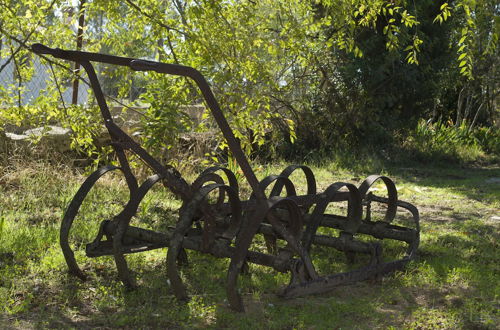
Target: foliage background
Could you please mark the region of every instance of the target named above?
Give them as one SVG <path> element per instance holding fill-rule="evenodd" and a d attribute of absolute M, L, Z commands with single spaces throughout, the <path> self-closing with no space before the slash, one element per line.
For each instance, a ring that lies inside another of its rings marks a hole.
<path fill-rule="evenodd" d="M 2 42 L 1 57 L 15 64 L 16 82 L 0 88 L 1 124 L 26 127 L 44 125 L 56 122 L 73 130 L 73 146 L 92 155 L 106 152 L 95 148 L 93 142 L 100 129 L 96 124 L 98 114 L 91 97 L 83 108 L 61 102 L 61 93 L 75 77 L 71 64 L 42 59 L 49 81 L 38 97 L 28 105 L 20 103 L 20 97 L 34 73 L 35 57 L 28 47 L 36 42 L 67 49 L 75 49 L 79 13 L 85 13 L 83 50 L 151 59 L 195 67 L 206 76 L 247 154 L 267 158 L 279 156 L 304 158 L 318 150 L 328 153 L 362 148 L 384 153 L 420 147 L 419 137 L 438 138 L 431 132 L 452 127 L 465 132 L 481 154 L 498 151 L 498 57 L 499 5 L 492 0 L 431 1 L 375 0 L 327 1 L 215 1 L 183 0 L 167 1 L 131 0 L 112 2 L 99 0 L 87 1 L 1 1 L 0 28 Z M 200 126 L 185 112 L 186 106 L 201 103 L 200 95 L 189 81 L 155 74 L 134 75 L 127 70 L 101 66 L 97 70 L 106 92 L 113 100 L 141 106 L 141 139 L 156 153 L 175 144 L 181 132 L 212 130 L 213 126 L 207 112 Z M 224 150 L 225 142 L 218 135 L 217 150 Z M 486 127 L 481 134 L 474 129 L 479 126 Z"/>

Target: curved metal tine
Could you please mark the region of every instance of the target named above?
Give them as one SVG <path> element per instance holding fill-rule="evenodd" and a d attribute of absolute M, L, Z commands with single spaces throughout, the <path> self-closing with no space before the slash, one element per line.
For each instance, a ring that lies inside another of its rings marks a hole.
<path fill-rule="evenodd" d="M 73 252 L 69 244 L 69 234 L 74 220 L 79 211 L 80 207 L 90 190 L 101 177 L 108 172 L 116 170 L 122 170 L 121 168 L 114 166 L 105 166 L 105 167 L 98 169 L 89 176 L 80 187 L 70 203 L 64 215 L 60 229 L 60 245 L 70 273 L 75 275 L 81 279 L 85 279 L 85 275 L 78 265 Z"/>
<path fill-rule="evenodd" d="M 416 255 L 417 249 L 419 245 L 420 239 L 420 218 L 418 209 L 412 204 L 404 201 L 399 200 L 396 202 L 396 206 L 404 209 L 411 213 L 415 228 L 400 227 L 402 228 L 409 229 L 415 232 L 415 236 L 413 240 L 404 240 L 408 243 L 407 256 L 413 259 Z M 381 203 L 388 204 L 391 202 L 388 198 L 372 195 L 372 200 Z M 380 225 L 384 226 L 392 226 L 388 223 L 382 221 L 375 223 L 375 227 Z M 385 237 L 380 237 L 374 236 L 381 239 Z"/>
<path fill-rule="evenodd" d="M 229 186 L 233 188 L 235 190 L 238 195 L 239 193 L 239 186 L 236 177 L 232 171 L 227 168 L 220 166 L 211 166 L 213 167 L 206 168 L 200 175 L 200 177 L 207 173 L 214 173 L 218 171 L 223 171 L 226 176 L 227 177 Z"/>
<path fill-rule="evenodd" d="M 275 184 L 271 192 L 269 197 L 278 196 L 280 193 L 284 185 L 286 189 L 287 196 L 296 196 L 296 191 L 294 186 L 292 182 L 286 177 L 275 175 L 270 175 L 262 179 L 259 183 L 259 188 L 265 193 L 266 189 L 274 182 Z M 266 246 L 269 253 L 275 254 L 277 251 L 277 238 L 273 235 L 263 234 Z M 268 218 L 273 220 L 275 224 L 278 223 L 278 218 L 273 213 Z M 277 184 L 281 184 L 281 187 L 278 192 L 275 188 Z M 250 197 L 250 200 L 255 199 L 255 195 L 253 192 Z M 278 195 L 273 195 L 273 193 L 277 193 Z"/>
<path fill-rule="evenodd" d="M 205 183 L 211 182 L 219 184 L 224 184 L 224 182 L 223 178 L 219 175 L 213 172 L 209 172 L 205 173 L 204 171 L 191 185 L 193 190 L 194 191 L 201 188 L 203 186 L 207 184 Z M 218 208 L 224 203 L 225 198 L 225 194 L 223 190 L 220 190 L 216 205 L 217 209 Z"/>
<path fill-rule="evenodd" d="M 348 212 L 348 219 L 343 229 L 341 229 L 351 235 L 355 234 L 361 224 L 362 218 L 362 211 L 361 196 L 357 187 L 350 183 L 338 182 L 329 186 L 324 192 L 324 196 L 317 204 L 312 214 L 309 222 L 303 236 L 303 244 L 306 250 L 309 251 L 315 234 L 323 219 L 323 215 L 329 203 L 333 201 L 335 196 L 342 187 L 346 187 L 349 191 Z"/>
<path fill-rule="evenodd" d="M 301 227 L 301 214 L 298 207 L 294 201 L 288 198 L 280 199 L 275 198 L 268 200 L 264 203 L 258 204 L 258 208 L 246 214 L 246 221 L 243 222 L 244 226 L 239 232 L 236 238 L 235 249 L 231 259 L 227 275 L 227 284 L 226 289 L 228 300 L 232 309 L 243 312 L 244 308 L 242 300 L 237 288 L 237 281 L 240 273 L 245 264 L 249 249 L 261 223 L 268 217 L 270 217 L 274 208 L 283 206 L 289 209 L 290 213 L 295 216 L 295 222 L 292 227 L 292 234 L 278 223 L 275 223 L 276 227 L 286 239 L 292 249 L 299 255 L 310 278 L 317 279 L 317 274 L 307 252 L 302 246 L 299 239 L 294 236 L 300 236 Z M 269 218 L 272 223 L 276 221 L 276 218 Z"/>
<path fill-rule="evenodd" d="M 294 171 L 301 168 L 306 178 L 307 186 L 307 195 L 316 195 L 316 182 L 314 174 L 308 166 L 294 164 L 287 167 L 281 172 L 279 176 L 288 178 Z M 279 195 L 283 187 L 283 183 L 281 182 L 274 185 L 272 193 L 271 191 L 271 196 Z"/>
<path fill-rule="evenodd" d="M 397 200 L 397 206 L 401 207 L 407 210 L 412 214 L 413 220 L 415 224 L 415 229 L 416 233 L 415 240 L 411 243 L 409 245 L 406 253 L 408 258 L 410 259 L 414 259 L 415 258 L 417 254 L 417 250 L 420 242 L 420 218 L 418 209 L 413 205 L 407 202 Z"/>
<path fill-rule="evenodd" d="M 277 216 L 272 217 L 268 217 L 269 221 L 277 232 L 286 240 L 288 244 L 299 256 L 302 260 L 305 270 L 311 279 L 317 278 L 318 276 L 307 250 L 303 246 L 300 239 L 301 238 L 303 222 L 302 214 L 298 205 L 292 200 L 288 198 L 281 199 L 277 198 L 278 199 L 271 199 L 272 205 L 269 211 L 271 215 L 275 209 L 279 207 L 284 207 L 288 210 L 291 233 L 286 229 L 276 220 L 278 220 Z"/>
<path fill-rule="evenodd" d="M 122 251 L 122 244 L 123 238 L 131 219 L 137 212 L 139 205 L 147 193 L 153 186 L 154 184 L 163 179 L 163 176 L 156 174 L 149 177 L 132 195 L 128 203 L 119 215 L 118 214 L 115 218 L 117 222 L 115 235 L 113 235 L 113 250 L 116 264 L 119 276 L 124 285 L 129 288 L 132 288 L 136 286 L 135 281 L 130 274 L 125 258 Z"/>
<path fill-rule="evenodd" d="M 285 187 L 287 196 L 296 196 L 296 190 L 294 185 L 292 181 L 287 177 L 279 175 L 269 175 L 260 181 L 259 185 L 260 189 L 264 192 L 274 181 L 275 183 L 269 197 L 279 196 L 284 185 Z M 274 188 L 279 184 L 279 190 Z M 251 198 L 256 196 L 252 194 Z"/>
<path fill-rule="evenodd" d="M 167 252 L 167 273 L 171 283 L 174 293 L 179 300 L 187 300 L 187 295 L 185 287 L 179 274 L 176 261 L 181 250 L 185 234 L 189 229 L 193 223 L 194 217 L 199 208 L 203 206 L 203 202 L 209 193 L 216 189 L 224 189 L 233 201 L 232 203 L 234 216 L 233 221 L 226 233 L 226 238 L 231 239 L 236 235 L 237 229 L 239 229 L 241 221 L 239 216 L 241 213 L 241 206 L 238 198 L 233 189 L 229 186 L 215 183 L 204 186 L 195 193 L 193 197 L 181 210 L 179 220 L 173 233 L 170 241 L 170 245 Z"/>
<path fill-rule="evenodd" d="M 370 187 L 378 180 L 382 180 L 387 187 L 388 201 L 387 206 L 387 210 L 385 216 L 384 221 L 390 223 L 394 220 L 397 211 L 397 207 L 398 195 L 396 187 L 393 181 L 389 178 L 385 176 L 377 175 L 371 175 L 363 181 L 359 187 L 359 191 L 363 200 L 364 200 Z"/>
<path fill-rule="evenodd" d="M 404 263 L 404 260 L 410 260 L 415 258 L 420 240 L 419 210 L 413 205 L 403 201 L 398 200 L 398 195 L 396 187 L 393 181 L 388 177 L 377 175 L 371 175 L 360 185 L 359 189 L 364 200 L 370 187 L 378 180 L 382 180 L 387 188 L 387 198 L 374 195 L 370 197 L 372 201 L 387 204 L 387 209 L 384 221 L 387 223 L 391 223 L 396 216 L 397 208 L 400 207 L 409 211 L 412 215 L 415 226 L 416 236 L 414 241 L 408 244 L 406 255 L 404 259 L 392 262 L 394 263 Z"/>
<path fill-rule="evenodd" d="M 257 232 L 260 225 L 264 219 L 266 214 L 269 209 L 269 204 L 267 203 L 259 203 L 256 208 L 245 214 L 245 218 L 241 229 L 236 237 L 235 246 L 235 251 L 232 255 L 227 274 L 226 290 L 229 303 L 232 309 L 242 312 L 244 311 L 244 306 L 241 297 L 238 292 L 237 287 L 237 279 L 244 265 L 248 250 L 254 237 Z"/>

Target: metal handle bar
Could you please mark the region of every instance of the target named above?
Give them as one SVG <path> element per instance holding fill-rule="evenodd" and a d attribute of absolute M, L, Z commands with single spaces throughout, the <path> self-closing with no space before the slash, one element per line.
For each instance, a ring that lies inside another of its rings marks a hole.
<path fill-rule="evenodd" d="M 127 66 L 136 71 L 155 71 L 159 73 L 188 77 L 195 81 L 212 113 L 227 142 L 229 147 L 239 164 L 247 180 L 258 199 L 265 200 L 266 198 L 264 193 L 259 187 L 259 182 L 248 161 L 242 150 L 240 145 L 221 110 L 220 107 L 207 82 L 203 75 L 197 70 L 191 67 L 174 64 L 170 64 L 124 57 L 115 56 L 88 52 L 64 50 L 59 48 L 51 48 L 41 44 L 37 43 L 32 45 L 32 51 L 38 54 L 47 54 L 57 58 L 78 62 L 88 62 L 92 61 L 117 65 Z"/>
<path fill-rule="evenodd" d="M 39 43 L 36 43 L 31 46 L 32 51 L 38 54 L 43 54 L 50 55 L 56 58 L 78 62 L 89 61 L 100 62 L 110 64 L 125 66 L 130 66 L 130 62 L 135 59 L 133 58 L 121 57 L 117 56 L 95 53 L 86 52 L 78 51 L 64 50 L 59 48 L 51 48 Z"/>

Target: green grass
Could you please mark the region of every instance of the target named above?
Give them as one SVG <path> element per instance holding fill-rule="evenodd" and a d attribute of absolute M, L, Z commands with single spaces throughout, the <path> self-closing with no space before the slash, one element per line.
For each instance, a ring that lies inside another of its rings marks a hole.
<path fill-rule="evenodd" d="M 499 168 L 369 167 L 350 170 L 328 162 L 312 165 L 321 190 L 338 180 L 358 183 L 372 172 L 383 173 L 395 179 L 401 199 L 414 203 L 420 209 L 422 234 L 419 259 L 405 270 L 376 282 L 364 282 L 337 288 L 329 293 L 284 301 L 275 295 L 290 277 L 267 268 L 251 265 L 249 275 L 240 276 L 240 289 L 248 311 L 244 314 L 232 312 L 227 305 L 224 288 L 228 261 L 189 251 L 190 265 L 181 270 L 191 298 L 187 304 L 176 301 L 167 282 L 165 264 L 166 250 L 162 249 L 128 256 L 129 266 L 134 272 L 140 286 L 136 291 L 126 291 L 118 280 L 113 259 L 108 257 L 88 259 L 80 249 L 76 256 L 90 278 L 84 283 L 68 275 L 63 257 L 58 244 L 59 225 L 65 208 L 85 177 L 62 165 L 49 165 L 45 163 L 13 163 L 0 169 L 0 328 L 193 328 L 346 329 L 398 328 L 431 329 L 435 328 L 494 329 L 499 323 L 499 256 L 498 252 L 500 207 Z M 76 247 L 81 247 L 94 237 L 100 221 L 111 217 L 127 200 L 126 184 L 117 176 L 110 175 L 92 192 L 82 208 L 83 217 L 76 219 L 73 238 Z M 175 223 L 177 209 L 180 205 L 161 186 L 147 197 L 134 221 L 143 227 L 159 230 Z M 346 268 L 342 254 L 328 249 L 314 248 L 314 263 L 322 272 L 339 271 Z M 281 171 L 282 165 L 255 166 L 260 177 Z M 396 243 L 384 242 L 387 255 L 393 257 L 400 255 L 402 247 Z M 297 174 L 295 180 L 303 182 L 301 175 Z M 262 245 L 261 239 L 254 245 Z"/>

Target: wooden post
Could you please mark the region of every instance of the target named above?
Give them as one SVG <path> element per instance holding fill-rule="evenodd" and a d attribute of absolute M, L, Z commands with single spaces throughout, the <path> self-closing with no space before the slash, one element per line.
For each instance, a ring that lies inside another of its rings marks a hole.
<path fill-rule="evenodd" d="M 76 48 L 79 52 L 82 48 L 83 42 L 83 30 L 85 21 L 84 16 L 85 8 L 84 8 L 86 0 L 80 0 L 79 11 L 78 26 L 76 44 Z M 79 78 L 80 66 L 79 62 L 75 62 L 74 72 L 75 74 L 75 78 L 73 82 L 72 105 L 76 105 L 78 102 Z"/>

